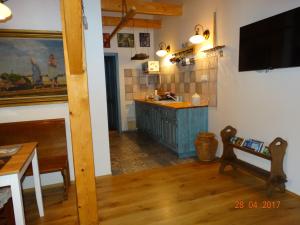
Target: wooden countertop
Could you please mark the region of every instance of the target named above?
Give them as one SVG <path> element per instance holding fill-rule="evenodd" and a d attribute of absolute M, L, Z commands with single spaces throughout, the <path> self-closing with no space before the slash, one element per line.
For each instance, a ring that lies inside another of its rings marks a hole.
<path fill-rule="evenodd" d="M 13 174 L 19 173 L 28 159 L 31 155 L 35 148 L 36 148 L 37 144 L 36 142 L 31 142 L 33 143 L 27 143 L 21 144 L 21 146 L 19 150 L 16 154 L 12 155 L 8 162 L 0 169 L 0 176 L 4 175 Z"/>
<path fill-rule="evenodd" d="M 203 101 L 199 106 L 195 106 L 190 103 L 192 102 L 174 102 L 168 103 L 157 101 L 141 99 L 134 99 L 134 101 L 138 102 L 147 103 L 145 104 L 150 104 L 158 106 L 163 107 L 174 109 L 185 109 L 192 108 L 207 107 L 208 105 L 207 101 Z"/>

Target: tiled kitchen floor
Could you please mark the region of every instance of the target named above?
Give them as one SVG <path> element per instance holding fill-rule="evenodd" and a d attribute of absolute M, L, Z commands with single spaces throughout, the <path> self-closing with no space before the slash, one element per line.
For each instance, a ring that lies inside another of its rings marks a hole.
<path fill-rule="evenodd" d="M 116 132 L 110 132 L 110 145 L 112 168 L 112 175 L 126 174 L 130 173 L 149 169 L 154 168 L 159 168 L 167 166 L 197 161 L 197 158 L 178 159 L 177 155 L 167 148 L 163 146 L 156 141 L 145 135 L 138 132 L 127 132 L 120 134 Z"/>

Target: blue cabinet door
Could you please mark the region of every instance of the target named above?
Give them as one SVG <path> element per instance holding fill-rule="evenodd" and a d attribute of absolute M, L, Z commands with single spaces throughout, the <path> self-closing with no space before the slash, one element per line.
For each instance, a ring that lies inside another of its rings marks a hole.
<path fill-rule="evenodd" d="M 180 158 L 188 157 L 196 155 L 194 144 L 196 137 L 199 132 L 207 132 L 208 128 L 208 108 L 204 107 L 181 109 L 174 109 L 152 105 L 145 103 L 136 102 L 136 118 L 138 131 L 139 130 L 146 133 L 158 141 L 172 150 L 177 153 Z"/>

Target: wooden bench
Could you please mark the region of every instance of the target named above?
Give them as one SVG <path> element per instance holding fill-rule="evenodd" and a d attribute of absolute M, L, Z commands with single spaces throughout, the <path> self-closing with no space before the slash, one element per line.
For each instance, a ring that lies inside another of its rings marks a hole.
<path fill-rule="evenodd" d="M 51 120 L 28 121 L 20 122 L 4 123 L 0 124 L 0 145 L 6 145 L 30 142 L 38 142 L 38 149 L 39 165 L 40 173 L 43 174 L 56 172 L 60 172 L 63 178 L 64 186 L 64 192 L 65 198 L 67 198 L 68 188 L 70 184 L 69 165 L 68 167 L 67 149 L 65 123 L 64 119 L 49 119 Z M 26 172 L 26 176 L 32 175 L 32 170 L 30 166 Z"/>

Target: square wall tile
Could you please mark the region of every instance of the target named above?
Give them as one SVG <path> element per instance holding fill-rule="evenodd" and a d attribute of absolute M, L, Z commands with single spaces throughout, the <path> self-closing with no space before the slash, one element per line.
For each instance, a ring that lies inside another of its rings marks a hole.
<path fill-rule="evenodd" d="M 179 75 L 180 81 L 180 83 L 184 83 L 185 75 L 184 71 L 183 73 L 182 71 Z"/>
<path fill-rule="evenodd" d="M 147 83 L 147 77 L 146 76 L 142 76 L 141 78 L 140 76 L 139 83 L 141 85 L 146 85 Z"/>
<path fill-rule="evenodd" d="M 171 91 L 171 83 L 168 83 L 167 86 L 167 91 Z"/>
<path fill-rule="evenodd" d="M 125 92 L 128 93 L 133 93 L 133 85 L 125 85 Z"/>
<path fill-rule="evenodd" d="M 190 84 L 189 83 L 185 83 L 184 86 L 184 93 L 189 93 L 190 91 Z"/>
<path fill-rule="evenodd" d="M 171 83 L 175 83 L 175 74 L 173 72 L 171 75 Z"/>
<path fill-rule="evenodd" d="M 147 90 L 147 86 L 145 84 L 142 84 L 140 85 L 139 86 L 141 92 L 146 92 Z"/>
<path fill-rule="evenodd" d="M 194 94 L 196 91 L 196 83 L 190 83 L 190 89 L 189 93 L 192 94 Z"/>
<path fill-rule="evenodd" d="M 136 77 L 141 73 L 143 72 L 136 69 L 132 69 L 132 76 Z"/>
<path fill-rule="evenodd" d="M 166 77 L 166 83 L 169 84 L 171 83 L 171 74 L 168 74 Z"/>
<path fill-rule="evenodd" d="M 190 71 L 190 82 L 195 82 L 196 80 L 196 78 L 195 71 Z"/>
<path fill-rule="evenodd" d="M 185 72 L 184 77 L 184 83 L 189 83 L 190 81 L 190 72 Z"/>
<path fill-rule="evenodd" d="M 180 81 L 180 73 L 175 73 L 175 83 L 179 83 Z"/>
<path fill-rule="evenodd" d="M 125 77 L 132 77 L 132 69 L 124 69 L 124 73 Z"/>
<path fill-rule="evenodd" d="M 195 70 L 195 78 L 196 76 L 195 81 L 197 82 L 201 82 L 201 70 L 197 70 L 196 72 Z"/>
<path fill-rule="evenodd" d="M 202 91 L 202 95 L 207 96 L 209 96 L 208 82 L 204 83 L 202 83 L 201 86 Z"/>
<path fill-rule="evenodd" d="M 126 93 L 126 98 L 125 96 L 126 101 L 132 101 L 133 99 L 133 93 Z"/>
<path fill-rule="evenodd" d="M 133 90 L 133 93 L 135 93 L 139 92 L 139 86 L 135 84 L 135 85 L 132 86 Z"/>
<path fill-rule="evenodd" d="M 210 69 L 209 72 L 209 81 L 211 81 L 216 82 L 217 80 L 217 69 Z"/>
<path fill-rule="evenodd" d="M 200 96 L 202 93 L 202 83 L 198 82 L 200 83 L 196 83 L 196 94 L 197 92 Z"/>
<path fill-rule="evenodd" d="M 172 93 L 176 93 L 176 90 L 175 83 L 171 83 L 171 88 L 170 89 Z"/>
<path fill-rule="evenodd" d="M 184 83 L 180 83 L 180 87 L 179 91 L 180 93 L 184 93 L 185 88 L 184 87 Z"/>
<path fill-rule="evenodd" d="M 178 93 L 180 92 L 180 84 L 179 83 L 175 83 L 175 92 Z"/>
<path fill-rule="evenodd" d="M 132 77 L 132 84 L 135 84 L 133 85 L 138 84 L 138 77 Z"/>
<path fill-rule="evenodd" d="M 125 85 L 132 85 L 133 84 L 133 80 L 132 77 L 125 77 Z"/>

